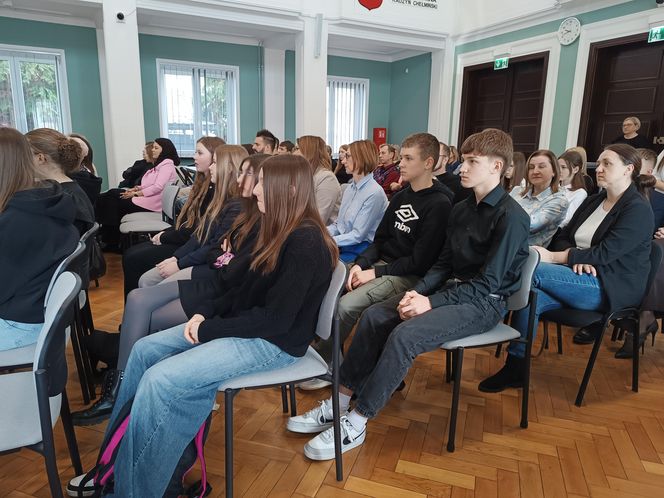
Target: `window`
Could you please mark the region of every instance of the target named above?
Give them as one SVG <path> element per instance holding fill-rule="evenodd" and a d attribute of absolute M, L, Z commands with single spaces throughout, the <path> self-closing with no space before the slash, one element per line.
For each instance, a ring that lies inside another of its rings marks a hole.
<path fill-rule="evenodd" d="M 238 143 L 238 84 L 239 68 L 235 67 L 158 60 L 161 128 L 162 136 L 170 138 L 181 156 L 193 156 L 196 140 L 202 136 L 214 136 L 221 137 L 229 143 Z"/>
<path fill-rule="evenodd" d="M 331 76 L 328 77 L 326 99 L 327 97 L 327 143 L 331 146 L 333 151 L 337 151 L 340 146 L 357 140 L 366 139 L 367 135 L 367 126 L 369 79 L 346 78 Z"/>
<path fill-rule="evenodd" d="M 0 47 L 0 126 L 12 126 L 24 133 L 36 128 L 47 127 L 66 133 L 70 131 L 70 121 L 65 89 L 66 83 L 62 53 L 36 50 L 17 50 Z"/>

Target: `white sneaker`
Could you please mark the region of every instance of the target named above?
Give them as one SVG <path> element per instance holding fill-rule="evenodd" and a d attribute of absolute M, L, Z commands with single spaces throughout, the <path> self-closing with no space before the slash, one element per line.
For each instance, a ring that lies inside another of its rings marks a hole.
<path fill-rule="evenodd" d="M 329 460 L 335 458 L 334 437 L 334 429 L 331 427 L 315 437 L 304 446 L 304 452 L 307 457 L 313 460 Z M 352 449 L 360 445 L 364 442 L 366 434 L 366 427 L 360 432 L 351 424 L 346 415 L 340 417 L 341 441 L 341 452 L 343 453 Z"/>
<path fill-rule="evenodd" d="M 331 382 L 326 380 L 314 378 L 310 380 L 299 383 L 297 387 L 302 390 L 309 391 L 317 390 L 331 385 Z"/>
<path fill-rule="evenodd" d="M 94 495 L 97 488 L 94 484 L 92 480 L 88 482 L 83 486 L 81 486 L 81 482 L 87 474 L 82 474 L 77 476 L 70 480 L 66 488 L 66 492 L 68 496 L 75 497 L 89 497 Z"/>
<path fill-rule="evenodd" d="M 333 426 L 333 413 L 331 400 L 329 399 L 319 402 L 319 406 L 314 408 L 302 415 L 289 418 L 287 425 L 287 429 L 292 432 L 303 433 L 314 433 L 321 432 Z"/>

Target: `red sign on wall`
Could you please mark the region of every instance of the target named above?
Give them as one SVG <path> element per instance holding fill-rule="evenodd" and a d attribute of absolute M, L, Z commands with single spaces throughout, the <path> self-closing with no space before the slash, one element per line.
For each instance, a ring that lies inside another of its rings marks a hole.
<path fill-rule="evenodd" d="M 383 0 L 358 0 L 361 5 L 369 10 L 372 10 L 377 8 L 381 6 Z"/>
<path fill-rule="evenodd" d="M 373 128 L 373 142 L 379 147 L 384 144 L 387 143 L 387 129 L 385 128 Z"/>

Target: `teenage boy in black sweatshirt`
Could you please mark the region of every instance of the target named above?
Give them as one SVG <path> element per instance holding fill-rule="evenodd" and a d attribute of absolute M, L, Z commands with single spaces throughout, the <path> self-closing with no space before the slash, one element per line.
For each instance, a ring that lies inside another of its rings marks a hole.
<path fill-rule="evenodd" d="M 347 412 L 353 392 L 358 396 L 354 409 L 341 417 L 342 452 L 364 443 L 367 420 L 376 416 L 387 403 L 418 355 L 438 349 L 442 343 L 489 331 L 503 318 L 507 298 L 518 289 L 521 269 L 528 255 L 529 216 L 501 187 L 500 181 L 506 165 L 511 164 L 512 140 L 506 133 L 495 129 L 488 129 L 467 138 L 461 149 L 464 159 L 460 172 L 462 185 L 475 191 L 473 196 L 455 205 L 450 218 L 445 245 L 436 263 L 412 289 L 371 307 L 362 314 L 353 341 L 344 358 L 340 371 L 340 413 Z M 309 433 L 324 431 L 305 445 L 304 452 L 310 459 L 323 460 L 334 458 L 331 398 L 305 414 L 288 421 L 288 430 Z"/>
<path fill-rule="evenodd" d="M 373 243 L 360 254 L 351 268 L 346 287 L 348 292 L 341 298 L 339 307 L 341 343 L 348 337 L 361 313 L 370 306 L 412 288 L 419 278 L 423 277 L 436 260 L 443 246 L 453 193 L 442 184 L 432 179 L 432 171 L 438 160 L 439 143 L 435 136 L 427 133 L 418 133 L 406 137 L 401 146 L 401 174 L 409 185 L 393 196 L 377 229 Z M 330 363 L 332 359 L 332 340 L 317 345 L 318 352 Z M 324 381 L 315 380 L 300 384 L 301 389 L 312 390 L 329 384 Z"/>

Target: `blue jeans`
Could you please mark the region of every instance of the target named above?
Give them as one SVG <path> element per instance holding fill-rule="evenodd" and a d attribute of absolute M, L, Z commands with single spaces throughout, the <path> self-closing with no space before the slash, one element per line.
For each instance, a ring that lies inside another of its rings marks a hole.
<path fill-rule="evenodd" d="M 0 351 L 24 347 L 36 343 L 44 323 L 37 324 L 16 322 L 17 321 L 5 320 L 0 318 Z"/>
<path fill-rule="evenodd" d="M 569 266 L 546 263 L 539 263 L 533 278 L 533 288 L 537 293 L 537 303 L 534 322 L 533 339 L 536 333 L 540 314 L 544 312 L 565 307 L 582 310 L 595 311 L 602 309 L 605 299 L 600 280 L 590 274 L 577 275 Z M 511 325 L 520 332 L 523 339 L 527 336 L 529 308 L 514 312 Z M 521 358 L 525 357 L 525 345 L 521 343 L 511 343 L 508 349 L 508 353 Z"/>
<path fill-rule="evenodd" d="M 111 418 L 110 426 L 128 400 L 134 397 L 129 424 L 116 458 L 114 496 L 125 498 L 161 498 L 186 447 L 192 440 L 212 409 L 219 385 L 230 379 L 247 374 L 285 367 L 298 360 L 266 340 L 258 339 L 222 338 L 194 346 L 183 338 L 184 324 L 143 338 L 136 343 L 132 349 Z"/>

